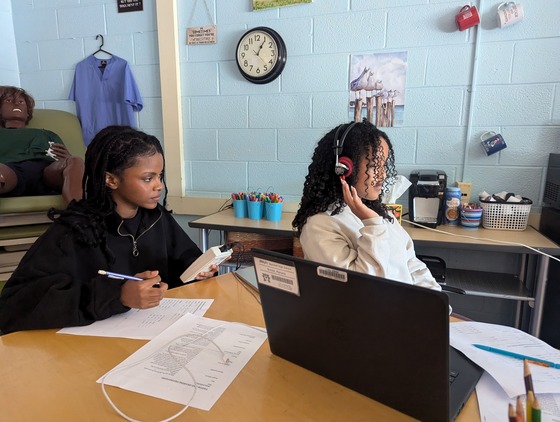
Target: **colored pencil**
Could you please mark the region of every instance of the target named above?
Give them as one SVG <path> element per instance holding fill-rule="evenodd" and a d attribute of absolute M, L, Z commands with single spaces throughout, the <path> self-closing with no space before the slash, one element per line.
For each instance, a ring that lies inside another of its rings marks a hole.
<path fill-rule="evenodd" d="M 510 357 L 523 360 L 525 359 L 534 364 L 547 367 L 551 367 L 556 369 L 560 369 L 560 363 L 545 360 L 538 358 L 525 355 L 493 347 L 479 344 L 474 344 L 472 345 L 480 349 Z"/>
<path fill-rule="evenodd" d="M 541 422 L 541 409 L 540 404 L 537 398 L 535 396 L 532 408 L 532 422 Z"/>
<path fill-rule="evenodd" d="M 519 422 L 525 422 L 525 414 L 523 406 L 523 404 L 521 396 L 517 396 L 516 407 L 516 414 Z"/>
<path fill-rule="evenodd" d="M 518 420 L 514 406 L 510 403 L 509 402 L 508 409 L 508 416 L 509 422 L 518 422 Z"/>
<path fill-rule="evenodd" d="M 524 359 L 524 379 L 526 391 L 527 394 L 530 391 L 534 393 L 534 389 L 533 385 L 532 376 L 530 371 L 529 362 L 527 359 Z"/>
<path fill-rule="evenodd" d="M 534 396 L 534 392 L 531 390 L 529 390 L 526 396 L 525 410 L 526 418 L 526 422 L 532 422 L 532 415 L 535 397 Z"/>

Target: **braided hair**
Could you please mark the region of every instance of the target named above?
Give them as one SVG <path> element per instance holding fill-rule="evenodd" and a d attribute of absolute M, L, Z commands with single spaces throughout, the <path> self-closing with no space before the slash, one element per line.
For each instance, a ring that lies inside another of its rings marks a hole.
<path fill-rule="evenodd" d="M 299 208 L 291 225 L 300 233 L 308 218 L 316 214 L 332 209 L 332 215 L 339 214 L 346 206 L 339 177 L 335 172 L 336 157 L 334 152 L 335 138 L 338 128 L 342 134 L 350 123 L 335 127 L 318 142 L 312 157 L 312 161 L 308 168 L 308 174 L 305 179 L 303 193 Z M 384 167 L 385 175 L 382 192 L 377 200 L 370 200 L 362 199 L 363 203 L 388 221 L 393 221 L 386 207 L 381 201 L 383 193 L 387 193 L 397 174 L 394 163 L 394 153 L 392 145 L 387 134 L 368 121 L 365 120 L 354 125 L 345 138 L 342 150 L 340 155 L 350 158 L 354 164 L 352 172 L 345 178 L 349 185 L 355 185 L 360 168 L 359 164 L 364 158 L 368 160 L 366 170 L 371 167 L 378 168 Z M 387 142 L 389 153 L 386 162 L 382 164 L 383 154 L 378 153 L 382 147 L 381 142 L 382 138 Z M 370 187 L 365 185 L 366 191 Z"/>
<path fill-rule="evenodd" d="M 82 181 L 83 199 L 71 202 L 63 212 L 53 209 L 49 210 L 49 217 L 71 227 L 78 236 L 79 241 L 94 247 L 100 246 L 110 260 L 115 258 L 106 245 L 106 233 L 107 227 L 104 219 L 115 211 L 116 205 L 110 190 L 106 185 L 106 173 L 108 172 L 118 177 L 122 176 L 125 170 L 135 165 L 138 158 L 159 154 L 163 155 L 163 147 L 157 138 L 127 126 L 109 126 L 97 133 L 87 149 L 85 157 L 85 167 Z M 164 194 L 163 205 L 166 206 L 167 190 L 163 173 L 162 182 L 164 186 Z"/>

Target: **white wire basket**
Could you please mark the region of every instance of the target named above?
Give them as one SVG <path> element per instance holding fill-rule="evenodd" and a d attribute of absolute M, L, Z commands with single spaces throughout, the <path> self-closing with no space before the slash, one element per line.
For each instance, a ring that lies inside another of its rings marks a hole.
<path fill-rule="evenodd" d="M 522 198 L 530 202 L 525 204 L 513 203 L 507 203 L 487 202 L 481 201 L 480 205 L 483 210 L 482 217 L 482 226 L 487 229 L 510 230 L 525 230 L 528 221 L 532 203 L 532 201 L 527 198 Z"/>

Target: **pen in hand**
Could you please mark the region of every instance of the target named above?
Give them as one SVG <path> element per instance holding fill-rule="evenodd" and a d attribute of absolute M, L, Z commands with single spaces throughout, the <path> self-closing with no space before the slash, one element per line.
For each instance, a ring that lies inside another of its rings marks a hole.
<path fill-rule="evenodd" d="M 108 271 L 104 270 L 98 270 L 98 274 L 103 275 L 109 278 L 121 280 L 129 280 L 140 281 L 144 280 L 144 279 L 134 276 L 123 274 Z M 155 283 L 152 287 L 157 288 L 161 287 L 159 283 Z"/>
<path fill-rule="evenodd" d="M 104 270 L 98 270 L 98 274 L 106 276 L 106 277 L 121 280 L 130 280 L 139 281 L 144 280 L 141 278 L 124 274 L 117 273 Z"/>

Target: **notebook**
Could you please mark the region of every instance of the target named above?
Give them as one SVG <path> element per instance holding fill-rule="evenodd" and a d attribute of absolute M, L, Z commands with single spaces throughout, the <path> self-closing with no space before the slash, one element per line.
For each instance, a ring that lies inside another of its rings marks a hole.
<path fill-rule="evenodd" d="M 459 352 L 449 346 L 449 315 L 448 298 L 445 293 L 321 264 L 272 251 L 252 248 L 262 307 L 272 353 L 391 407 L 418 419 L 428 421 L 447 421 L 454 420 L 476 385 L 483 371 Z"/>

